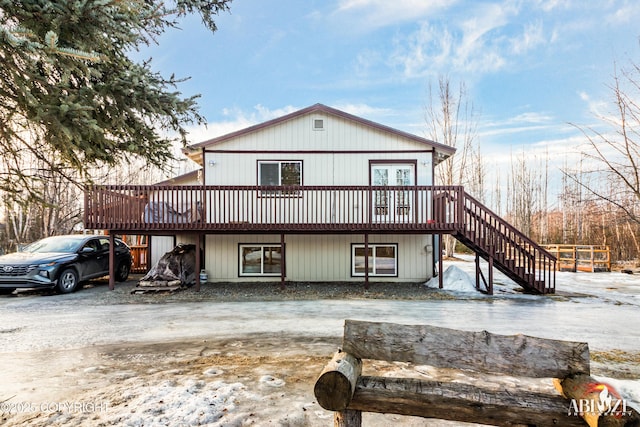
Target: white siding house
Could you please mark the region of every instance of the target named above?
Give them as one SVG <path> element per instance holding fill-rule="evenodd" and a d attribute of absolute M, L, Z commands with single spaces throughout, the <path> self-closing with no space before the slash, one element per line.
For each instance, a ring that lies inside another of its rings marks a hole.
<path fill-rule="evenodd" d="M 433 185 L 433 165 L 453 153 L 451 148 L 350 115 L 323 105 L 318 104 L 289 115 L 189 147 L 185 152 L 203 167 L 205 184 L 212 186 L 298 185 L 303 186 L 428 186 Z M 324 230 L 320 233 L 310 229 L 311 233 L 287 234 L 284 239 L 286 259 L 286 281 L 362 281 L 364 276 L 364 235 L 360 233 L 331 233 Z M 211 281 L 269 281 L 280 280 L 282 233 L 259 233 L 207 234 L 204 243 L 205 252 L 204 265 Z M 369 235 L 369 278 L 378 281 L 425 281 L 434 275 L 433 235 L 423 233 L 375 233 Z M 385 194 L 386 210 L 381 208 L 376 214 L 393 216 L 398 220 L 412 214 L 412 206 L 400 206 L 411 201 L 407 191 Z M 254 206 L 247 206 L 242 215 L 230 219 L 237 221 L 251 221 L 251 210 L 262 209 L 257 195 Z M 269 259 L 269 250 L 271 266 L 255 266 L 256 258 Z M 348 212 L 331 212 L 333 219 L 348 216 Z M 361 207 L 354 203 L 349 207 L 355 211 Z"/>
<path fill-rule="evenodd" d="M 330 281 L 391 281 L 424 282 L 436 274 L 439 235 L 450 234 L 476 252 L 477 280 L 480 273 L 480 257 L 489 263 L 488 281 L 482 276 L 487 293 L 493 292 L 493 267 L 497 268 L 530 293 L 551 293 L 555 291 L 555 257 L 470 195 L 460 186 L 437 186 L 433 180 L 435 166 L 453 154 L 453 148 L 322 105 L 317 104 L 276 119 L 187 147 L 183 153 L 200 166 L 200 171 L 170 181 L 146 186 L 108 185 L 96 186 L 85 193 L 85 227 L 107 230 L 111 233 L 152 235 L 151 260 L 165 252 L 170 244 L 195 243 L 197 251 L 196 268 L 206 270 L 210 282 L 279 281 L 323 282 Z M 201 284 L 196 277 L 196 290 Z"/>

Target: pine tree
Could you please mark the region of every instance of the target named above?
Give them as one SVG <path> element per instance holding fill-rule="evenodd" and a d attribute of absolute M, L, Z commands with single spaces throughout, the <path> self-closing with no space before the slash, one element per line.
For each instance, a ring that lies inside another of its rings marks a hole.
<path fill-rule="evenodd" d="M 205 26 L 212 31 L 216 30 L 214 18 L 219 12 L 228 11 L 231 0 L 80 0 L 58 1 L 30 0 L 0 0 L 0 148 L 3 164 L 0 168 L 0 190 L 24 201 L 26 194 L 32 198 L 42 198 L 37 183 L 53 173 L 82 184 L 90 179 L 89 168 L 106 164 L 114 165 L 133 157 L 141 157 L 151 164 L 162 166 L 171 160 L 171 147 L 176 140 L 186 143 L 186 125 L 204 122 L 197 109 L 197 96 L 185 97 L 177 90 L 181 80 L 172 75 L 167 78 L 152 70 L 150 61 L 136 63 L 127 54 L 155 41 L 159 35 L 176 26 L 178 19 L 188 14 L 196 13 L 200 15 Z M 22 161 L 25 157 L 37 159 L 37 167 L 26 167 Z M 48 170 L 43 174 L 38 172 L 43 168 Z"/>

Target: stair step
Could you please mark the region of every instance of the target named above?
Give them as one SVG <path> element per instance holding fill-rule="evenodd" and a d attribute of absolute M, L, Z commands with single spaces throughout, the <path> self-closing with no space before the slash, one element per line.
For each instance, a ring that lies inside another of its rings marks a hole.
<path fill-rule="evenodd" d="M 538 246 L 530 241 L 525 235 L 509 226 L 505 221 L 472 197 L 464 192 L 464 212 L 466 224 L 456 230 L 454 236 L 483 258 L 490 257 L 497 261 L 501 269 L 519 282 L 523 288 L 540 293 L 554 293 L 554 278 L 549 279 L 550 283 L 546 283 L 545 280 L 537 280 L 535 266 L 531 266 L 525 262 L 534 259 L 538 262 Z"/>

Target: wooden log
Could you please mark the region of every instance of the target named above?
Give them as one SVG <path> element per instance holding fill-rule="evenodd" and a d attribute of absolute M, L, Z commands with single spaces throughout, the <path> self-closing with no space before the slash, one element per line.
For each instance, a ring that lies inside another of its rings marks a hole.
<path fill-rule="evenodd" d="M 501 426 L 525 425 L 546 426 L 584 426 L 584 421 L 579 417 L 568 415 L 568 404 L 564 398 L 553 390 L 549 393 L 534 392 L 518 388 L 504 388 L 486 387 L 461 383 L 420 380 L 415 378 L 394 378 L 362 376 L 358 381 L 355 393 L 349 405 L 349 409 L 362 411 L 395 414 Z"/>
<path fill-rule="evenodd" d="M 347 409 L 347 410 L 336 412 L 334 418 L 334 427 L 361 427 L 362 423 L 362 412 L 357 410 L 351 410 Z"/>
<path fill-rule="evenodd" d="M 362 361 L 345 352 L 339 350 L 335 354 L 330 362 L 324 368 L 316 382 L 314 388 L 314 393 L 319 405 L 325 409 L 333 411 L 341 411 L 346 409 L 354 393 L 358 377 L 360 376 L 362 369 Z"/>
<path fill-rule="evenodd" d="M 573 415 L 582 417 L 590 427 L 636 427 L 640 426 L 640 414 L 633 408 L 627 405 L 627 403 L 611 385 L 599 381 L 588 375 L 573 375 L 555 383 L 565 397 L 570 398 L 569 413 Z"/>
<path fill-rule="evenodd" d="M 447 368 L 468 369 L 479 372 L 541 378 L 563 378 L 575 374 L 590 374 L 588 343 L 553 340 L 520 335 L 505 336 L 492 334 L 488 332 L 470 332 L 424 325 L 401 325 L 397 324 L 346 320 L 343 341 L 343 351 L 362 359 L 411 362 L 418 365 L 428 365 Z"/>

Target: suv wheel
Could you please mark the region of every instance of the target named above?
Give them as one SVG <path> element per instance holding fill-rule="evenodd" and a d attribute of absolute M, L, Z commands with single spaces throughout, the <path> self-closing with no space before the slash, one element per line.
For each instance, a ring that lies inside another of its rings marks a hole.
<path fill-rule="evenodd" d="M 115 273 L 115 277 L 116 281 L 121 282 L 122 282 L 126 281 L 129 275 L 130 270 L 130 266 L 126 261 L 122 261 L 116 268 Z"/>
<path fill-rule="evenodd" d="M 60 293 L 70 293 L 76 290 L 78 283 L 78 275 L 74 269 L 68 268 L 63 271 L 60 275 L 58 280 L 57 289 Z"/>

